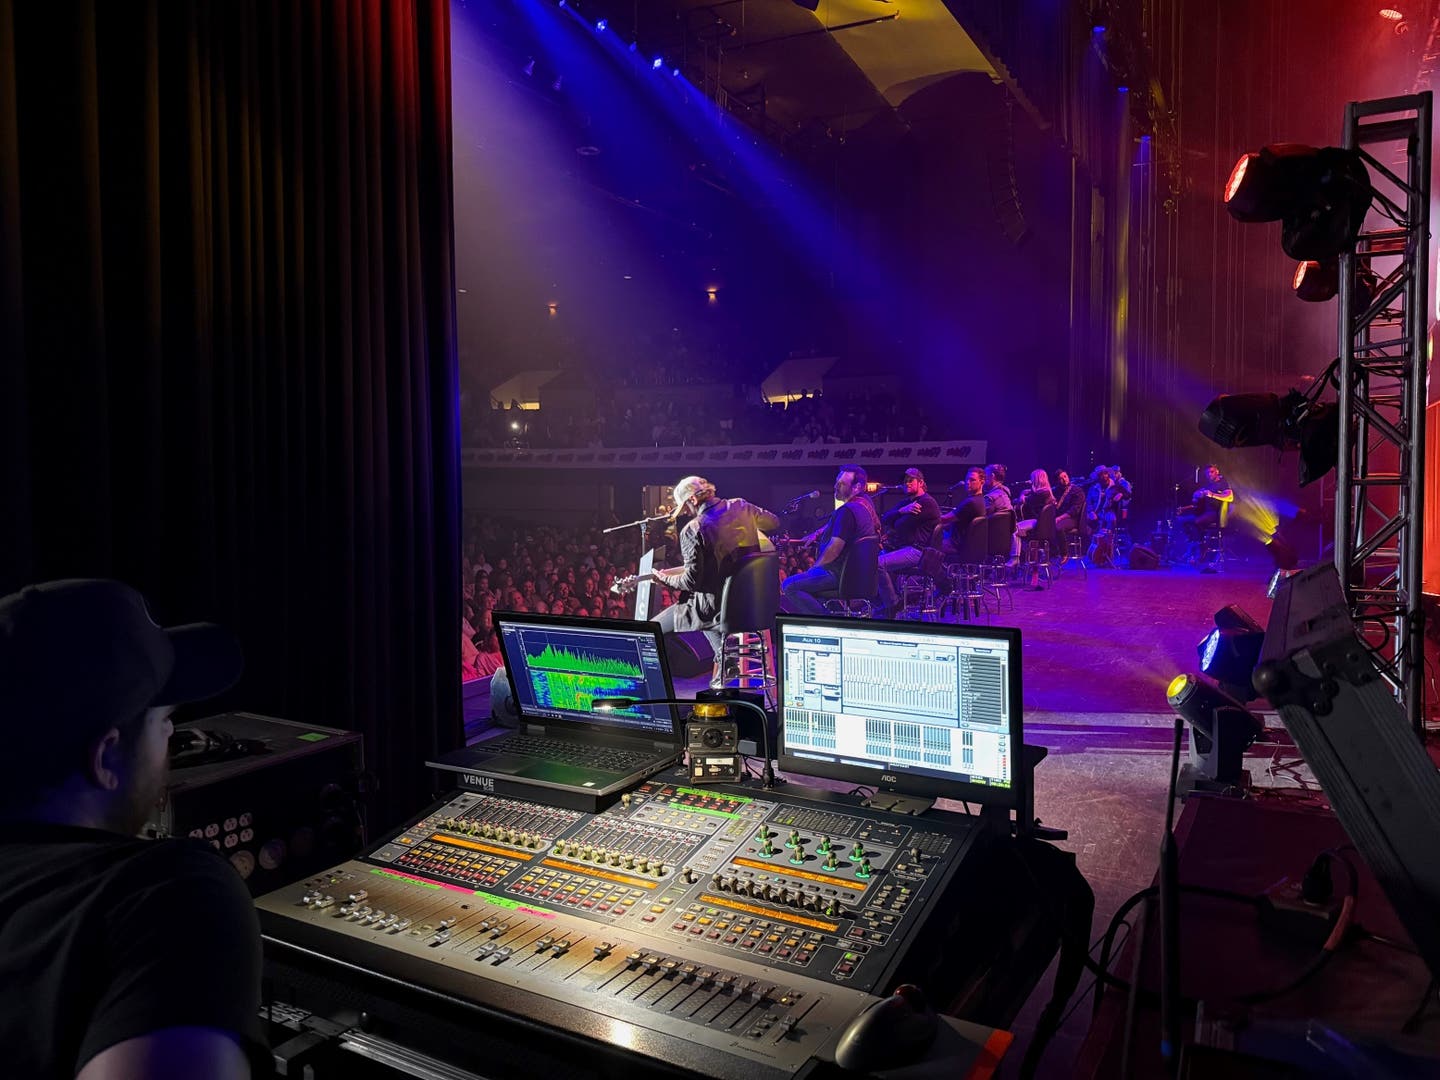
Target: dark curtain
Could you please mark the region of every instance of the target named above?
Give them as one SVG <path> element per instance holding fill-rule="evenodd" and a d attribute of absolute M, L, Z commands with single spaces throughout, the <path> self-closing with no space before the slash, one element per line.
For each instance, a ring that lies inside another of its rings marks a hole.
<path fill-rule="evenodd" d="M 247 649 L 247 676 L 224 704 L 364 733 L 367 762 L 381 780 L 378 814 L 386 822 L 418 808 L 429 791 L 424 756 L 459 745 L 458 483 L 448 0 L 311 3 L 0 3 L 0 510 L 0 592 L 57 576 L 117 576 L 144 591 L 161 622 L 211 617 L 233 627 Z"/>

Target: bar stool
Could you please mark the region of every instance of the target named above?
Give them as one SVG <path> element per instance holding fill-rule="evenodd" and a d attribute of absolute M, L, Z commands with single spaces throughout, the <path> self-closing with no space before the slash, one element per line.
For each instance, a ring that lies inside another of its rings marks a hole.
<path fill-rule="evenodd" d="M 1227 554 L 1225 540 L 1227 531 L 1224 525 L 1209 525 L 1203 530 L 1200 543 L 1199 564 L 1202 573 L 1218 573 L 1222 571 Z"/>
<path fill-rule="evenodd" d="M 898 618 L 912 618 L 922 621 L 938 615 L 940 608 L 938 592 L 933 578 L 925 574 L 905 574 L 896 576 L 896 583 L 899 600 Z"/>
<path fill-rule="evenodd" d="M 990 521 L 982 516 L 972 521 L 960 547 L 959 558 L 947 561 L 946 568 L 952 588 L 950 596 L 951 611 L 964 621 L 970 621 L 972 613 L 977 617 L 984 611 L 988 622 L 989 613 L 983 570 L 987 560 L 990 547 Z"/>
<path fill-rule="evenodd" d="M 844 562 L 836 595 L 824 601 L 824 608 L 833 614 L 855 617 L 869 617 L 873 612 L 878 583 L 879 536 L 867 536 L 855 541 Z"/>
<path fill-rule="evenodd" d="M 1085 536 L 1079 529 L 1065 531 L 1062 537 L 1065 552 L 1055 573 L 1063 573 L 1067 566 L 1077 566 L 1088 581 L 1088 571 L 1089 565 L 1087 559 L 1088 544 Z"/>
<path fill-rule="evenodd" d="M 1014 531 L 1015 515 L 1013 510 L 997 512 L 987 517 L 988 527 L 987 561 L 982 568 L 982 585 L 995 595 L 998 609 L 1001 594 L 1007 598 L 1012 609 L 1014 605 L 1013 595 L 1010 589 L 1009 572 L 1006 562 L 1010 555 Z"/>
<path fill-rule="evenodd" d="M 773 626 L 779 605 L 779 561 L 774 552 L 749 556 L 724 583 L 718 626 L 725 635 L 721 652 L 721 672 L 725 686 L 743 689 L 757 686 L 762 689 L 767 703 L 773 705 L 774 679 L 765 635 Z"/>
<path fill-rule="evenodd" d="M 1022 551 L 1022 568 L 1026 577 L 1033 582 L 1033 587 L 1038 588 L 1042 573 L 1047 586 L 1053 583 L 1051 568 L 1052 548 L 1056 539 L 1055 522 L 1057 507 L 1052 503 L 1041 510 L 1036 520 L 1036 524 L 1025 541 Z"/>

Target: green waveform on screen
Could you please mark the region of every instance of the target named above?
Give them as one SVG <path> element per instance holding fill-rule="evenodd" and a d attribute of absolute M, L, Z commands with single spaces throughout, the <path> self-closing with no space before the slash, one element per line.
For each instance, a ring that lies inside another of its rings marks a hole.
<path fill-rule="evenodd" d="M 530 667 L 535 670 L 557 669 L 589 675 L 607 675 L 622 676 L 637 680 L 643 680 L 643 671 L 638 663 L 621 658 L 590 654 L 547 645 L 541 653 L 527 656 Z"/>
<path fill-rule="evenodd" d="M 540 671 L 535 673 L 533 680 L 538 704 L 542 707 L 590 713 L 594 699 L 608 697 L 644 697 L 644 686 L 638 680 L 617 676 L 600 676 L 557 671 Z M 634 709 L 616 709 L 615 715 L 646 715 Z"/>

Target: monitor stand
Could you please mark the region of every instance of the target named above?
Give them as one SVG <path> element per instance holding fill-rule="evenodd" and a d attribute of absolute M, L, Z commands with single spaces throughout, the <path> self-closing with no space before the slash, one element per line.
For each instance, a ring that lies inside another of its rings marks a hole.
<path fill-rule="evenodd" d="M 982 805 L 978 816 L 999 833 L 1009 835 L 1013 829 L 1017 835 L 1052 841 L 1068 839 L 1068 831 L 1042 825 L 1034 815 L 1034 768 L 1049 754 L 1046 747 L 1024 743 L 1021 766 L 1023 773 L 1020 790 L 1022 805 L 1012 824 L 1011 810 L 1001 807 Z M 875 794 L 861 801 L 863 806 L 893 813 L 918 816 L 934 808 L 935 798 L 906 795 L 878 788 Z"/>
<path fill-rule="evenodd" d="M 902 795 L 895 792 L 877 789 L 875 793 L 862 801 L 861 806 L 896 813 L 916 816 L 926 813 L 934 806 L 935 798 L 930 798 Z"/>

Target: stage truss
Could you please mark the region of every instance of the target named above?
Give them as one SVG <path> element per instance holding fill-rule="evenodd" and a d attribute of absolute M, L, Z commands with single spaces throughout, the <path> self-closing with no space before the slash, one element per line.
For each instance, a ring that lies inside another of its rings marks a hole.
<path fill-rule="evenodd" d="M 1340 257 L 1338 399 L 1341 418 L 1337 467 L 1335 563 L 1346 589 L 1352 613 L 1417 733 L 1424 732 L 1422 573 L 1423 468 L 1427 362 L 1429 217 L 1432 93 L 1428 92 L 1347 105 L 1343 146 L 1362 153 L 1376 198 L 1354 251 Z M 1368 305 L 1360 309 L 1355 270 L 1367 267 L 1379 278 L 1379 289 Z"/>

